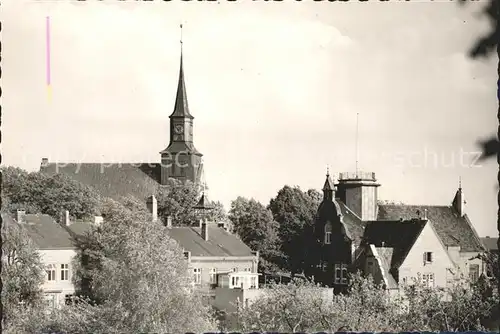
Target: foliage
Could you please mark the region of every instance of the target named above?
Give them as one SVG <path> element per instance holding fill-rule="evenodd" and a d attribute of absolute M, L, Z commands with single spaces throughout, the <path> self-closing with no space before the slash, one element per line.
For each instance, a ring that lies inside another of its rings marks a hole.
<path fill-rule="evenodd" d="M 197 185 L 189 181 L 184 182 L 174 179 L 169 179 L 167 184 L 160 187 L 157 196 L 159 217 L 165 222 L 170 215 L 174 225 L 187 226 L 193 226 L 197 225 L 200 219 L 206 219 L 210 221 L 224 221 L 226 218 L 226 213 L 221 202 L 207 202 L 208 206 L 212 208 L 206 212 L 198 212 L 194 208 L 199 200 L 199 193 Z"/>
<path fill-rule="evenodd" d="M 17 224 L 8 220 L 4 220 L 2 227 L 2 269 L 1 274 L 3 285 L 1 294 L 3 306 L 3 316 L 2 321 L 7 324 L 15 322 L 15 315 L 21 312 L 23 309 L 32 307 L 41 308 L 43 304 L 43 297 L 41 286 L 45 278 L 45 269 L 43 265 L 39 254 L 35 246 L 23 228 Z"/>
<path fill-rule="evenodd" d="M 188 268 L 181 249 L 169 236 L 166 227 L 160 222 L 153 222 L 144 212 L 132 211 L 121 204 L 112 200 L 107 200 L 101 207 L 105 220 L 101 227 L 92 231 L 88 238 L 95 238 L 93 242 L 89 240 L 85 244 L 91 248 L 80 252 L 79 259 L 82 260 L 85 253 L 93 260 L 92 267 L 81 265 L 77 275 L 84 273 L 89 284 L 92 297 L 100 303 L 96 306 L 89 304 L 85 306 L 93 317 L 99 317 L 95 320 L 110 327 L 105 330 L 94 330 L 98 332 L 179 332 L 189 330 L 201 332 L 214 327 L 207 309 L 202 304 L 192 287 Z M 92 307 L 99 308 L 96 313 Z"/>
<path fill-rule="evenodd" d="M 281 249 L 284 254 L 284 258 L 281 266 L 294 273 L 300 273 L 305 269 L 306 255 L 305 251 L 306 247 L 311 241 L 315 215 L 319 205 L 319 196 L 316 191 L 312 190 L 304 192 L 298 187 L 285 186 L 280 190 L 275 198 L 271 199 L 269 206 L 274 218 L 279 224 L 278 230 L 281 243 Z"/>
<path fill-rule="evenodd" d="M 3 211 L 12 212 L 18 209 L 24 209 L 29 213 L 41 213 L 50 215 L 58 220 L 63 210 L 68 210 L 72 216 L 78 219 L 84 219 L 92 216 L 95 214 L 99 198 L 98 194 L 94 189 L 80 183 L 62 174 L 57 174 L 50 176 L 37 172 L 29 173 L 19 168 L 13 167 L 1 167 L 3 185 L 2 200 L 5 200 L 6 207 Z"/>
<path fill-rule="evenodd" d="M 253 250 L 260 252 L 259 271 L 275 271 L 278 269 L 276 264 L 282 256 L 279 250 L 279 240 L 277 231 L 278 225 L 274 220 L 271 212 L 260 203 L 253 199 L 247 199 L 239 196 L 236 200 L 232 201 L 229 213 L 229 218 L 233 225 L 234 232 L 240 236 L 241 240 Z"/>
<path fill-rule="evenodd" d="M 238 311 L 234 316 L 233 330 L 242 331 L 260 331 L 264 328 L 269 331 L 282 332 L 354 331 L 385 332 L 430 331 L 480 331 L 485 329 L 481 324 L 487 315 L 491 315 L 499 297 L 487 293 L 487 289 L 480 283 L 471 286 L 466 282 L 460 282 L 448 289 L 428 288 L 418 281 L 403 288 L 402 294 L 392 294 L 374 282 L 371 277 L 364 278 L 359 274 L 352 275 L 349 293 L 326 298 L 328 289 L 320 289 L 312 283 L 295 280 L 287 285 L 271 285 L 269 289 L 248 306 L 239 307 Z"/>

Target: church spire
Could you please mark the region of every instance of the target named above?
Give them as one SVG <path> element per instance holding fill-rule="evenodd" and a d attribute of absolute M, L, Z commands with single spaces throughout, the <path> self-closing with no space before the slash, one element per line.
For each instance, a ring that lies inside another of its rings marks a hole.
<path fill-rule="evenodd" d="M 329 173 L 329 169 L 327 166 L 327 170 L 326 179 L 323 188 L 324 200 L 331 200 L 333 199 L 334 185 Z"/>
<path fill-rule="evenodd" d="M 459 186 L 452 202 L 452 205 L 459 215 L 462 218 L 465 214 L 465 206 L 466 202 L 462 187 L 461 177 L 459 177 Z"/>
<path fill-rule="evenodd" d="M 183 51 L 182 28 L 182 23 L 180 26 L 181 31 L 180 48 L 181 46 L 180 62 L 180 66 L 178 82 L 177 93 L 176 97 L 174 110 L 170 117 L 170 118 L 175 117 L 181 117 L 193 119 L 194 117 L 190 114 L 189 110 L 186 90 L 185 83 L 183 65 Z"/>

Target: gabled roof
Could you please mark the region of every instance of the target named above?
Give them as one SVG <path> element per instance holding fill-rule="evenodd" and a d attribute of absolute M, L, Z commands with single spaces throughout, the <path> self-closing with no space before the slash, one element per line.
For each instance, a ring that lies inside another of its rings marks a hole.
<path fill-rule="evenodd" d="M 74 249 L 75 247 L 74 241 L 72 237 L 65 228 L 55 221 L 51 216 L 44 214 L 26 214 L 24 218 L 24 222 L 18 224 L 25 229 L 30 237 L 39 249 L 45 250 L 54 249 Z"/>
<path fill-rule="evenodd" d="M 370 249 L 376 260 L 376 264 L 377 264 L 382 275 L 383 280 L 385 284 L 387 289 L 397 289 L 398 285 L 391 272 L 391 264 L 394 248 L 386 247 L 375 247 L 374 245 L 370 245 Z"/>
<path fill-rule="evenodd" d="M 170 237 L 177 241 L 184 250 L 191 252 L 191 256 L 221 257 L 240 256 L 253 256 L 252 250 L 235 235 L 228 232 L 223 229 L 216 226 L 212 226 L 208 225 L 208 239 L 206 242 L 201 235 L 201 229 L 198 227 L 172 227 L 169 231 Z"/>
<path fill-rule="evenodd" d="M 140 199 L 144 199 L 154 193 L 159 185 L 160 175 L 160 164 L 137 163 L 50 163 L 41 167 L 40 172 L 49 175 L 53 175 L 59 173 L 64 174 L 75 180 L 92 187 L 101 193 L 101 195 L 115 199 L 119 199 L 123 196 L 129 194 Z"/>
<path fill-rule="evenodd" d="M 427 220 L 418 220 L 403 221 L 376 221 L 368 222 L 363 237 L 362 243 L 365 245 L 372 245 L 377 248 L 390 248 L 391 257 L 390 262 L 390 268 L 398 268 L 403 262 L 427 223 Z M 384 255 L 388 254 L 389 250 L 384 250 Z"/>
<path fill-rule="evenodd" d="M 481 240 L 486 250 L 491 251 L 498 251 L 498 246 L 497 244 L 498 238 L 486 237 L 482 238 L 481 239 Z"/>
<path fill-rule="evenodd" d="M 396 204 L 379 205 L 378 220 L 393 220 L 417 218 L 417 211 L 423 213 L 427 209 L 427 218 L 432 221 L 434 227 L 439 237 L 446 246 L 461 246 L 461 251 L 472 252 L 478 252 L 482 251 L 482 245 L 477 233 L 466 215 L 461 218 L 454 208 L 449 206 L 398 205 Z"/>

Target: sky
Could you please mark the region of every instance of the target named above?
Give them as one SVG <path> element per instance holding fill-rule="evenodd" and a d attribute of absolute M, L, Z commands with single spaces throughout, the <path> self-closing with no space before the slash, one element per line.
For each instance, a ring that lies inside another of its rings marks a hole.
<path fill-rule="evenodd" d="M 169 136 L 169 115 L 173 112 L 180 59 L 180 23 L 183 27 L 184 70 L 190 110 L 194 117 L 194 144 L 204 155 L 205 172 L 211 199 L 222 201 L 227 208 L 237 196 L 253 197 L 265 204 L 285 185 L 321 189 L 328 165 L 331 173 L 349 172 L 357 169 L 375 173 L 380 184 L 379 199 L 413 204 L 450 205 L 461 177 L 467 204 L 466 210 L 480 236 L 496 235 L 496 161 L 478 162 L 478 141 L 494 134 L 497 128 L 496 71 L 497 56 L 482 60 L 468 59 L 467 52 L 478 38 L 489 29 L 488 21 L 477 15 L 486 2 L 478 1 L 460 7 L 455 1 L 367 2 L 263 2 L 244 0 L 229 2 L 93 2 L 78 3 L 47 1 L 6 0 L 2 2 L 2 90 L 3 94 L 2 145 L 2 163 L 38 171 L 42 157 L 54 162 L 159 162 L 161 150 L 167 147 Z M 45 17 L 50 16 L 51 60 L 50 64 L 52 99 L 47 98 Z"/>

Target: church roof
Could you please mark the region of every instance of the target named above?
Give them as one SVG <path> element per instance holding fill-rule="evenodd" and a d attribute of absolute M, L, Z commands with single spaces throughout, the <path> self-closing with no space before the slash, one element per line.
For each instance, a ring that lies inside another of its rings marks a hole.
<path fill-rule="evenodd" d="M 174 109 L 173 113 L 170 116 L 170 118 L 175 117 L 189 118 L 191 119 L 195 118 L 189 112 L 188 102 L 185 84 L 183 66 L 183 62 L 182 51 L 181 53 L 180 67 L 179 74 L 177 92 Z"/>
<path fill-rule="evenodd" d="M 209 224 L 207 227 L 208 229 L 208 240 L 204 240 L 201 235 L 201 229 L 198 227 L 172 227 L 169 231 L 169 235 L 178 242 L 181 247 L 186 251 L 191 252 L 191 256 L 218 256 L 222 257 L 233 256 L 253 256 L 252 250 L 235 235 L 228 232 L 218 226 Z"/>
<path fill-rule="evenodd" d="M 447 206 L 402 205 L 393 204 L 389 205 L 379 205 L 378 220 L 393 220 L 417 218 L 417 211 L 423 212 L 427 209 L 427 217 L 431 220 L 436 231 L 441 240 L 447 247 L 452 246 L 460 246 L 462 251 L 478 252 L 483 250 L 482 244 L 478 236 L 467 215 L 460 217 L 458 213 L 453 207 Z"/>
<path fill-rule="evenodd" d="M 364 222 L 355 214 L 340 200 L 336 199 L 341 211 L 342 215 L 342 220 L 347 229 L 348 234 L 355 244 L 356 246 L 360 244 L 363 234 L 366 222 Z"/>
<path fill-rule="evenodd" d="M 49 175 L 60 173 L 68 176 L 75 180 L 92 187 L 98 191 L 101 195 L 115 199 L 120 199 L 121 197 L 129 194 L 141 200 L 145 200 L 149 196 L 155 193 L 159 185 L 160 175 L 160 164 L 140 163 L 48 163 L 40 168 L 40 172 Z"/>

